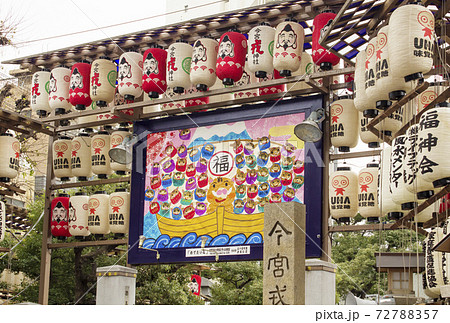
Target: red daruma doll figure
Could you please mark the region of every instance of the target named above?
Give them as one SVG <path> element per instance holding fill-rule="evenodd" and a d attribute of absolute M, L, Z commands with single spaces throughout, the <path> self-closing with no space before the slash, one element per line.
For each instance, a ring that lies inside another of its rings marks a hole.
<path fill-rule="evenodd" d="M 86 61 L 82 61 L 79 63 L 77 63 L 72 66 L 70 79 L 69 92 L 69 99 L 71 104 L 78 110 L 85 110 L 86 106 L 90 106 L 92 102 L 90 95 L 90 79 L 91 65 Z"/>
<path fill-rule="evenodd" d="M 313 23 L 312 46 L 312 57 L 315 64 L 320 67 L 321 70 L 331 70 L 333 66 L 339 64 L 339 57 L 331 53 L 323 47 L 319 45 L 319 41 L 321 36 L 326 33 L 336 15 L 330 10 L 325 10 L 320 14 L 315 17 Z"/>
<path fill-rule="evenodd" d="M 51 205 L 51 232 L 53 236 L 58 238 L 62 240 L 66 237 L 70 237 L 71 235 L 69 231 L 69 225 L 68 227 L 69 219 L 69 194 L 62 193 L 52 200 Z"/>
<path fill-rule="evenodd" d="M 143 91 L 148 94 L 149 98 L 157 98 L 166 91 L 167 87 L 166 76 L 166 68 L 167 52 L 158 45 L 154 44 L 152 48 L 150 48 L 144 52 L 143 59 L 143 64 L 142 87 Z"/>
<path fill-rule="evenodd" d="M 231 86 L 240 80 L 244 71 L 247 48 L 247 38 L 236 30 L 231 30 L 221 36 L 220 40 L 216 66 L 216 72 L 217 76 L 225 86 Z"/>

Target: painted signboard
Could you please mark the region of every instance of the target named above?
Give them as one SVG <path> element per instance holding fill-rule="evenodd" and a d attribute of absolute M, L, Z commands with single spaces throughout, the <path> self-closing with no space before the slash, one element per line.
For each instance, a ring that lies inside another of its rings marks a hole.
<path fill-rule="evenodd" d="M 141 140 L 135 145 L 132 181 L 132 202 L 130 230 L 130 263 L 183 262 L 262 259 L 264 216 L 264 206 L 268 203 L 295 202 L 306 203 L 308 196 L 305 192 L 309 190 L 307 175 L 321 176 L 321 170 L 315 158 L 320 160 L 321 147 L 313 144 L 316 155 L 305 164 L 305 143 L 297 138 L 293 132 L 294 126 L 303 121 L 313 107 L 321 107 L 320 96 L 287 103 L 283 102 L 274 107 L 268 103 L 250 107 L 194 114 L 187 116 L 166 118 L 157 123 L 149 121 L 135 124 L 135 132 Z M 315 218 L 311 217 L 310 222 L 317 222 L 310 243 L 315 255 L 320 247 L 320 231 L 321 203 L 315 203 L 314 210 Z M 315 199 L 319 202 L 321 193 L 319 184 Z M 315 191 L 316 182 L 310 192 Z M 159 259 L 154 256 L 157 250 Z"/>

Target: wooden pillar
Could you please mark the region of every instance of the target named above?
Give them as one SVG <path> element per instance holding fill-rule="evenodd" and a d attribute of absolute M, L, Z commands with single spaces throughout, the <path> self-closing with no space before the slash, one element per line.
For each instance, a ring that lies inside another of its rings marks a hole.
<path fill-rule="evenodd" d="M 42 239 L 41 252 L 40 280 L 39 291 L 39 304 L 46 305 L 48 304 L 49 287 L 50 281 L 51 259 L 51 249 L 47 248 L 51 241 L 50 221 L 51 193 L 51 188 L 52 180 L 54 176 L 53 171 L 53 160 L 52 155 L 54 136 L 49 136 L 47 168 L 46 176 L 45 199 Z"/>

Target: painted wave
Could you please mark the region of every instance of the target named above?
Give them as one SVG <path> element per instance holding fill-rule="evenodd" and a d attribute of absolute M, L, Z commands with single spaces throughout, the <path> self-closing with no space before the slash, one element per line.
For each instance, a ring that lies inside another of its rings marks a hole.
<path fill-rule="evenodd" d="M 251 138 L 245 129 L 244 131 L 238 134 L 234 132 L 231 132 L 224 136 L 222 136 L 214 135 L 207 139 L 206 139 L 202 137 L 196 138 L 189 144 L 188 148 L 199 145 L 203 145 L 207 142 L 217 142 L 229 140 L 242 139 L 246 139 L 251 140 Z"/>
<path fill-rule="evenodd" d="M 146 240 L 143 245 L 144 248 L 162 249 L 169 248 L 184 248 L 201 247 L 202 241 L 202 236 L 198 237 L 196 233 L 190 233 L 182 238 L 177 237 L 171 238 L 167 235 L 163 235 L 159 236 L 156 240 L 151 238 Z M 244 234 L 238 234 L 230 238 L 228 235 L 224 234 L 217 236 L 213 238 L 210 236 L 206 235 L 207 239 L 205 246 L 209 247 L 233 245 L 240 245 L 259 244 L 263 242 L 263 236 L 259 233 L 254 233 L 247 238 Z"/>

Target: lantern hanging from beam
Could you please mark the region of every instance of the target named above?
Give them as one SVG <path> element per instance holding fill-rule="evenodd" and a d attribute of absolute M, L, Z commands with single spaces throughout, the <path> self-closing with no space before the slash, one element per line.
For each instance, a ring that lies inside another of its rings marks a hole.
<path fill-rule="evenodd" d="M 119 66 L 117 78 L 118 86 L 118 90 L 121 95 L 124 96 L 124 99 L 130 101 L 130 103 L 134 102 L 135 98 L 141 96 L 142 92 L 143 61 L 143 55 L 137 52 L 129 51 L 121 55 L 119 59 Z"/>
<path fill-rule="evenodd" d="M 439 202 L 435 202 L 434 204 L 426 208 L 422 211 L 414 216 L 414 222 L 417 226 L 418 227 L 423 228 L 424 223 L 432 219 L 433 219 L 433 217 L 439 213 L 435 212 L 437 211 Z M 420 201 L 418 203 L 422 203 L 424 200 Z"/>
<path fill-rule="evenodd" d="M 392 12 L 389 22 L 389 32 L 388 48 L 392 74 L 396 77 L 404 77 L 406 82 L 417 79 L 423 78 L 424 74 L 430 71 L 433 65 L 433 59 L 435 35 L 434 29 L 435 21 L 433 13 L 422 5 L 418 4 L 408 4 L 399 7 Z"/>
<path fill-rule="evenodd" d="M 90 95 L 91 99 L 95 102 L 98 107 L 105 107 L 114 100 L 115 94 L 116 82 L 117 74 L 116 67 L 115 63 L 105 56 L 102 56 L 97 59 L 93 61 L 91 68 L 90 81 L 91 81 L 90 88 Z"/>
<path fill-rule="evenodd" d="M 49 95 L 50 77 L 51 73 L 47 70 L 43 70 L 33 74 L 32 78 L 31 93 L 31 97 L 30 104 L 33 112 L 40 117 L 44 117 L 51 113 L 51 109 L 49 103 Z"/>
<path fill-rule="evenodd" d="M 170 45 L 168 49 L 167 66 L 167 83 L 168 87 L 171 87 L 174 92 L 178 94 L 181 94 L 191 86 L 190 75 L 192 56 L 193 51 L 192 46 L 182 40 L 177 40 L 176 42 Z"/>
<path fill-rule="evenodd" d="M 259 93 L 260 96 L 285 92 L 286 88 L 286 84 L 282 84 L 278 85 L 274 85 L 270 86 L 262 87 L 258 89 Z M 272 80 L 276 79 L 280 79 L 283 78 L 278 70 L 273 70 L 273 73 L 267 75 L 267 77 L 263 79 L 259 79 L 259 82 L 263 83 L 263 82 Z"/>
<path fill-rule="evenodd" d="M 340 223 L 349 223 L 350 219 L 354 217 L 356 214 L 358 206 L 358 177 L 355 173 L 351 171 L 350 167 L 338 167 L 336 172 L 332 173 L 330 176 L 329 185 L 330 207 L 330 213 L 332 217 Z"/>
<path fill-rule="evenodd" d="M 12 134 L 8 133 L 2 133 L 0 136 L 0 152 L 1 150 L 0 159 L 0 182 L 10 182 L 11 179 L 17 177 L 19 168 L 20 146 L 19 142 Z"/>
<path fill-rule="evenodd" d="M 234 96 L 233 93 L 230 92 L 219 95 L 214 95 L 209 97 L 209 101 L 210 103 L 221 102 L 232 100 L 233 100 Z M 215 83 L 209 90 L 211 91 L 219 89 L 222 89 L 226 87 L 222 82 L 220 79 L 216 78 L 216 82 Z"/>
<path fill-rule="evenodd" d="M 392 143 L 390 177 L 389 183 L 393 201 L 401 206 L 402 210 L 411 210 L 417 205 L 416 198 L 415 194 L 407 190 L 407 186 L 405 181 L 404 174 L 407 166 L 406 163 L 406 149 L 407 135 L 402 135 L 395 138 Z"/>
<path fill-rule="evenodd" d="M 72 105 L 70 101 L 69 90 L 70 84 L 71 70 L 65 66 L 60 66 L 51 70 L 49 89 L 49 105 L 51 109 L 55 112 L 55 115 L 65 114 L 71 111 Z"/>
<path fill-rule="evenodd" d="M 401 107 L 395 111 L 386 118 L 381 121 L 381 122 L 377 124 L 377 129 L 380 130 L 382 134 L 388 136 L 392 136 L 402 127 L 403 123 L 404 116 L 405 110 L 406 107 Z"/>
<path fill-rule="evenodd" d="M 214 86 L 216 79 L 216 66 L 219 43 L 214 39 L 210 37 L 208 39 L 207 37 L 196 40 L 193 46 L 192 59 L 190 69 L 190 80 L 192 85 L 199 91 L 207 91 L 209 87 Z"/>
<path fill-rule="evenodd" d="M 120 188 L 115 190 L 115 192 L 110 195 L 109 202 L 109 223 L 110 231 L 117 236 L 122 236 L 128 233 L 129 222 L 130 212 L 130 193 L 125 189 Z"/>
<path fill-rule="evenodd" d="M 365 168 L 361 169 L 358 175 L 358 211 L 362 217 L 366 218 L 368 223 L 378 223 L 379 221 L 380 214 L 378 196 L 379 165 L 378 163 L 369 163 Z"/>
<path fill-rule="evenodd" d="M 52 200 L 51 205 L 51 225 L 50 223 L 51 230 L 51 234 L 55 237 L 62 238 L 66 237 L 70 237 L 71 235 L 69 231 L 69 195 L 62 193 Z"/>
<path fill-rule="evenodd" d="M 185 107 L 196 106 L 206 104 L 210 103 L 209 102 L 209 96 L 207 96 L 203 97 L 190 99 L 185 100 Z M 200 91 L 193 86 L 189 87 L 191 88 L 186 89 L 185 95 L 186 94 L 190 94 L 199 93 Z M 202 111 L 206 111 L 204 110 L 199 110 Z"/>
<path fill-rule="evenodd" d="M 354 85 L 354 103 L 357 110 L 362 112 L 364 117 L 368 117 L 372 118 L 378 114 L 377 110 L 372 109 L 371 105 L 366 93 L 365 88 L 365 66 L 367 58 L 366 51 L 362 49 L 356 56 L 355 70 Z"/>
<path fill-rule="evenodd" d="M 361 141 L 367 144 L 369 148 L 378 148 L 380 144 L 383 140 L 367 129 L 367 125 L 371 122 L 372 118 L 368 118 L 364 117 L 362 112 L 358 112 L 359 118 L 359 134 Z"/>
<path fill-rule="evenodd" d="M 376 55 L 377 37 L 373 37 L 369 42 L 366 48 L 365 74 L 364 86 L 368 102 L 368 109 L 363 112 L 365 117 L 373 118 L 378 115 L 378 111 L 376 108 L 376 102 L 377 98 L 374 96 L 375 92 L 375 86 L 376 60 Z"/>
<path fill-rule="evenodd" d="M 248 34 L 248 71 L 253 74 L 258 78 L 264 78 L 273 71 L 273 56 L 275 32 L 275 29 L 266 23 L 262 22 L 261 24 L 251 29 Z"/>
<path fill-rule="evenodd" d="M 77 238 L 89 236 L 90 232 L 88 227 L 89 205 L 89 197 L 83 192 L 76 192 L 75 195 L 70 197 L 69 202 L 69 231 L 71 235 Z"/>
<path fill-rule="evenodd" d="M 443 229 L 439 227 L 434 227 L 436 228 L 432 228 L 423 242 L 423 250 L 425 254 L 425 270 L 423 275 L 425 276 L 424 283 L 424 292 L 429 296 L 433 298 L 439 298 L 440 294 L 440 286 L 444 285 L 443 274 L 443 259 L 446 259 L 444 254 L 441 252 L 431 250 L 436 246 L 436 244 L 442 240 L 443 236 Z"/>
<path fill-rule="evenodd" d="M 298 22 L 293 19 L 287 19 L 287 20 L 277 25 L 275 34 L 274 45 L 273 65 L 275 69 L 279 71 L 282 77 L 287 77 L 291 76 L 293 72 L 297 71 L 300 67 L 300 64 L 304 41 L 304 29 Z"/>
<path fill-rule="evenodd" d="M 168 98 L 172 100 L 171 101 L 167 103 L 163 103 L 161 106 L 161 110 L 175 108 L 181 109 L 185 107 L 185 101 L 180 99 L 183 95 L 179 93 L 175 93 L 171 87 L 168 87 L 166 91 L 163 96 L 164 98 Z"/>
<path fill-rule="evenodd" d="M 110 149 L 114 148 L 120 145 L 124 140 L 126 138 L 130 136 L 130 133 L 128 129 L 124 127 L 119 127 L 116 131 L 112 132 L 110 139 Z M 121 164 L 111 160 L 111 161 L 110 165 L 112 170 L 118 175 L 126 175 L 126 173 L 131 171 L 131 163 L 129 164 Z"/>
<path fill-rule="evenodd" d="M 167 51 L 161 48 L 160 46 L 154 45 L 154 47 L 148 49 L 144 52 L 143 59 L 143 65 L 142 88 L 145 93 L 147 93 L 150 98 L 158 98 L 160 94 L 163 94 L 167 89 L 166 71 L 167 67 Z"/>
<path fill-rule="evenodd" d="M 109 197 L 105 191 L 97 191 L 89 197 L 88 205 L 89 209 L 88 224 L 89 231 L 97 237 L 102 237 L 110 232 L 109 223 L 109 219 L 108 215 L 109 211 Z"/>
<path fill-rule="evenodd" d="M 92 102 L 90 95 L 90 80 L 91 66 L 88 62 L 84 60 L 80 62 L 73 65 L 71 71 L 69 90 L 69 99 L 71 104 L 78 110 L 85 110 L 87 106 L 90 106 Z M 56 114 L 64 114 L 64 111 L 55 111 Z"/>
<path fill-rule="evenodd" d="M 101 179 L 106 179 L 108 175 L 112 175 L 112 170 L 111 170 L 109 153 L 110 147 L 110 134 L 106 131 L 100 131 L 92 137 L 91 144 L 91 160 L 92 172 L 97 175 Z"/>
<path fill-rule="evenodd" d="M 55 177 L 59 177 L 61 181 L 69 181 L 72 176 L 71 161 L 71 155 L 72 151 L 71 144 L 71 138 L 67 136 L 60 136 L 59 139 L 55 140 L 53 144 L 53 169 Z"/>
<path fill-rule="evenodd" d="M 444 86 L 433 86 L 435 87 L 430 87 L 426 90 L 419 94 L 418 99 L 418 104 L 417 113 L 421 111 L 426 107 L 433 101 L 444 91 L 448 88 Z"/>
<path fill-rule="evenodd" d="M 339 64 L 340 58 L 330 52 L 319 44 L 319 41 L 322 35 L 324 35 L 331 25 L 333 21 L 336 16 L 337 15 L 330 10 L 325 10 L 314 18 L 313 22 L 312 45 L 312 56 L 315 64 L 320 67 L 322 71 L 331 70 L 333 66 Z"/>
<path fill-rule="evenodd" d="M 71 145 L 72 149 L 71 156 L 71 162 L 72 176 L 76 176 L 79 181 L 86 181 L 92 176 L 91 161 L 91 140 L 90 135 L 86 132 L 80 132 L 77 136 L 72 139 Z"/>
<path fill-rule="evenodd" d="M 247 51 L 247 40 L 245 36 L 236 30 L 232 30 L 223 34 L 220 39 L 216 67 L 216 73 L 218 78 L 222 81 L 224 85 L 230 86 L 241 79 L 244 70 Z"/>
<path fill-rule="evenodd" d="M 448 129 L 450 129 L 450 113 L 449 104 L 444 102 L 440 104 L 437 108 L 431 109 L 425 112 L 420 118 L 419 124 L 420 128 L 418 135 L 418 152 L 417 156 L 418 170 L 417 178 L 432 183 L 435 189 L 450 184 L 450 160 L 447 155 L 450 148 L 450 144 L 448 138 Z"/>
<path fill-rule="evenodd" d="M 401 205 L 396 203 L 393 201 L 390 186 L 391 159 L 392 150 L 392 146 L 385 145 L 381 153 L 381 166 L 379 183 L 379 199 L 380 203 L 381 215 L 383 216 L 387 215 L 388 219 L 393 219 L 398 220 L 404 215 L 405 211 L 402 210 Z"/>
<path fill-rule="evenodd" d="M 334 147 L 338 148 L 340 152 L 348 152 L 358 144 L 358 123 L 359 119 L 358 112 L 353 104 L 353 100 L 346 97 L 341 97 L 340 99 L 333 102 L 330 108 L 330 115 L 331 121 L 330 125 L 331 129 L 330 133 L 331 139 L 331 143 Z"/>
<path fill-rule="evenodd" d="M 315 71 L 315 66 L 312 59 L 311 55 L 306 52 L 302 52 L 301 61 L 301 62 L 300 66 L 298 70 L 292 73 L 293 78 L 294 77 L 299 76 L 305 76 L 305 77 L 314 73 Z M 288 92 L 305 89 L 311 88 L 304 80 L 303 81 L 299 81 L 294 83 L 286 84 L 286 87 Z"/>
<path fill-rule="evenodd" d="M 241 78 L 236 84 L 237 87 L 242 86 L 250 84 L 254 84 L 257 83 L 257 78 L 249 69 L 249 64 L 247 61 L 245 67 L 243 74 Z M 234 98 L 238 99 L 241 98 L 247 98 L 254 97 L 258 96 L 258 89 L 254 89 L 248 90 L 237 90 L 234 94 Z"/>

